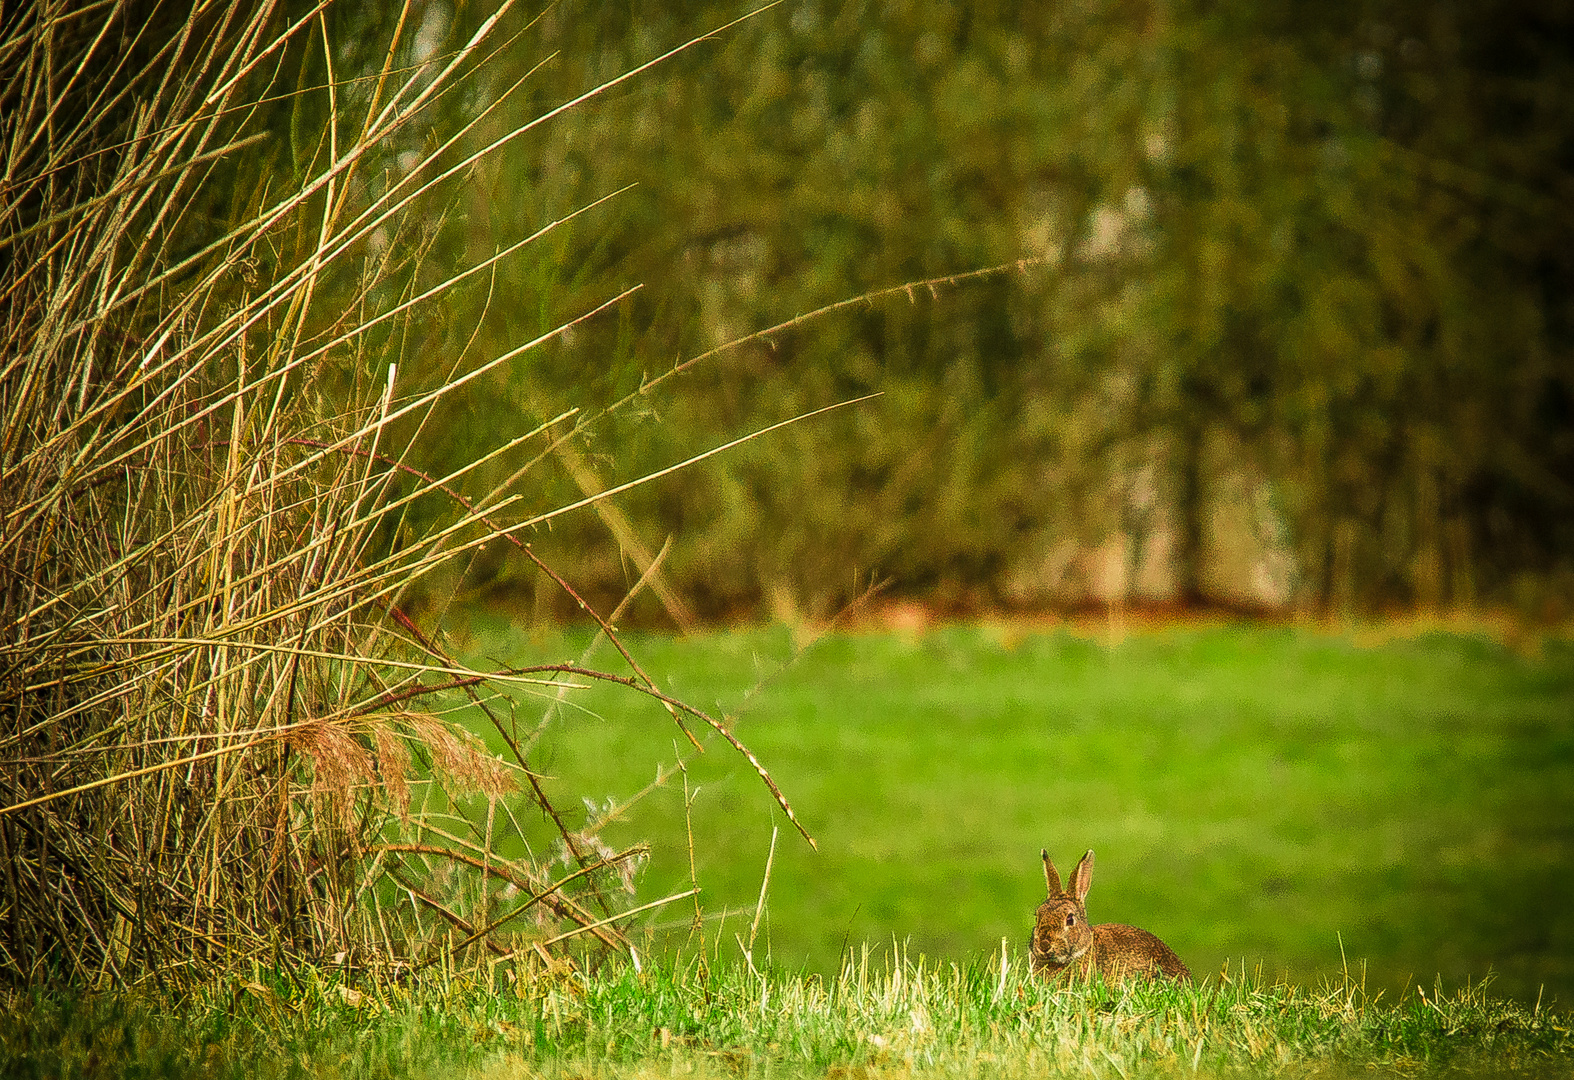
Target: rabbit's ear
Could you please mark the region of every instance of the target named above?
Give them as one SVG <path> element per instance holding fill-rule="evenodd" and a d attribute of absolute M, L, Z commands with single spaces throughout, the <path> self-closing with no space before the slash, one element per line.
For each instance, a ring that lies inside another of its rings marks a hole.
<path fill-rule="evenodd" d="M 1091 885 L 1094 860 L 1094 853 L 1090 848 L 1079 862 L 1073 872 L 1071 880 L 1071 893 L 1079 903 L 1084 901 Z"/>
<path fill-rule="evenodd" d="M 1045 877 L 1048 895 L 1052 897 L 1059 895 L 1063 892 L 1059 875 L 1050 858 L 1046 849 L 1041 849 L 1041 855 L 1044 865 Z"/>

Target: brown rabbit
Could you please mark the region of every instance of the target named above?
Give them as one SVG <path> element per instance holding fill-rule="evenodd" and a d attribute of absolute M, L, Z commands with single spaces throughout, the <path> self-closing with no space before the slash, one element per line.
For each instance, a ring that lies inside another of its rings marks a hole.
<path fill-rule="evenodd" d="M 1072 872 L 1070 892 L 1062 890 L 1059 876 L 1046 850 L 1042 851 L 1048 897 L 1038 908 L 1030 941 L 1031 969 L 1049 979 L 1071 971 L 1086 978 L 1096 969 L 1107 982 L 1118 982 L 1128 976 L 1164 976 L 1189 981 L 1192 975 L 1177 955 L 1155 935 L 1140 928 L 1119 924 L 1089 925 L 1084 903 L 1091 884 L 1094 853 L 1089 849 Z"/>

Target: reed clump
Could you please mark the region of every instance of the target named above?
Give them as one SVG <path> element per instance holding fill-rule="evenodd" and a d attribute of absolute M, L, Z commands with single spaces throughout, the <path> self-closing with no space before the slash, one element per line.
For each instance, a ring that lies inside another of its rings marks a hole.
<path fill-rule="evenodd" d="M 610 897 L 641 852 L 614 851 L 558 813 L 510 725 L 524 694 L 564 692 L 566 666 L 484 673 L 460 666 L 402 604 L 421 577 L 542 513 L 515 490 L 464 499 L 455 476 L 428 477 L 404 463 L 434 403 L 565 326 L 414 392 L 400 386 L 397 363 L 442 295 L 531 239 L 445 278 L 426 258 L 449 191 L 488 147 L 466 154 L 467 127 L 438 131 L 433 103 L 476 90 L 510 4 L 443 52 L 417 40 L 409 5 L 383 26 L 347 4 L 299 8 L 245 2 L 156 8 L 150 20 L 123 7 L 31 0 L 7 16 L 0 57 L 0 458 L 0 979 L 9 986 L 187 984 L 220 970 L 413 969 L 485 950 L 496 962 L 557 964 L 569 946 L 628 949 Z M 385 33 L 369 69 L 336 71 L 343 35 Z M 461 706 L 491 718 L 502 757 L 452 719 Z M 404 527 L 422 499 L 443 503 L 435 528 Z M 656 691 L 635 665 L 634 688 Z"/>

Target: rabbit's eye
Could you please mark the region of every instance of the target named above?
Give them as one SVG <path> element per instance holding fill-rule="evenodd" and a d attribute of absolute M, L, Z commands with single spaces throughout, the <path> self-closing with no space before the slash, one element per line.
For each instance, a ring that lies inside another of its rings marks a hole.
<path fill-rule="evenodd" d="M 1075 914 L 1067 914 L 1065 924 L 1068 927 L 1075 925 L 1076 920 Z"/>

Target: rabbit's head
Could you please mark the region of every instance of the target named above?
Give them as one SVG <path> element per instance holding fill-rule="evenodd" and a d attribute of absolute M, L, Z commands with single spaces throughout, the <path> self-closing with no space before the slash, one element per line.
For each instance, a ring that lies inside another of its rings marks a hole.
<path fill-rule="evenodd" d="M 1094 857 L 1091 849 L 1084 855 L 1073 871 L 1070 891 L 1062 890 L 1059 875 L 1045 849 L 1042 853 L 1048 897 L 1038 906 L 1030 946 L 1035 968 L 1058 968 L 1075 961 L 1087 953 L 1093 943 L 1093 934 L 1086 915 L 1084 900 L 1090 886 Z"/>

